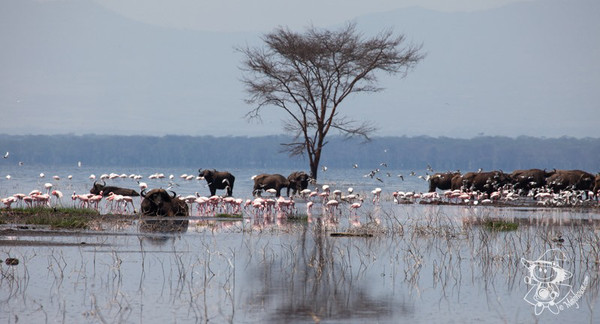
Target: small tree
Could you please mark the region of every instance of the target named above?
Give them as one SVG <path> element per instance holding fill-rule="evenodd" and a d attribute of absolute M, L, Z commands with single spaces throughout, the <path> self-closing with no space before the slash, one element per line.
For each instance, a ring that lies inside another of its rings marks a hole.
<path fill-rule="evenodd" d="M 284 130 L 293 135 L 293 142 L 283 144 L 292 156 L 307 153 L 309 159 L 311 176 L 316 179 L 323 147 L 327 144 L 326 137 L 331 130 L 336 130 L 341 134 L 349 137 L 358 135 L 368 141 L 370 135 L 375 129 L 370 122 L 358 122 L 340 114 L 340 105 L 351 93 L 374 92 L 382 90 L 378 87 L 375 71 L 380 70 L 405 77 L 409 69 L 425 57 L 420 52 L 422 46 L 409 45 L 401 48 L 405 39 L 403 35 L 395 36 L 389 30 L 371 38 L 364 38 L 361 34 L 356 32 L 354 23 L 350 23 L 338 31 L 321 30 L 314 27 L 308 28 L 304 34 L 293 32 L 286 28 L 280 28 L 262 37 L 267 48 L 240 48 L 239 51 L 244 54 L 242 69 L 245 73 L 243 80 L 249 97 L 246 101 L 255 107 L 245 115 L 249 119 L 259 118 L 264 107 L 273 107 L 286 111 L 288 119 L 284 123 Z"/>

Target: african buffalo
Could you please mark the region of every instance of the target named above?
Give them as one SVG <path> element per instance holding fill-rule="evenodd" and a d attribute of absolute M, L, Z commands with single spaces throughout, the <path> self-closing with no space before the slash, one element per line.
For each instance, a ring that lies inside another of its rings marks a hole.
<path fill-rule="evenodd" d="M 594 188 L 595 176 L 587 172 L 579 170 L 556 170 L 552 175 L 546 178 L 546 182 L 549 188 L 556 192 L 563 190 L 593 190 Z"/>
<path fill-rule="evenodd" d="M 452 178 L 452 189 L 459 189 L 462 187 L 472 191 L 479 191 L 488 193 L 488 195 L 505 185 L 510 183 L 510 176 L 501 171 L 491 171 L 487 172 L 469 172 L 461 176 L 456 176 Z"/>
<path fill-rule="evenodd" d="M 111 192 L 116 195 L 129 196 L 141 196 L 138 192 L 132 189 L 124 188 L 113 186 L 106 186 L 107 183 L 101 184 L 94 182 L 93 186 L 90 191 L 91 194 L 98 195 L 102 192 L 103 197 L 109 196 Z"/>
<path fill-rule="evenodd" d="M 429 178 L 429 192 L 435 192 L 437 187 L 442 190 L 447 190 L 452 188 L 451 184 L 452 178 L 460 174 L 460 172 L 447 172 L 445 173 L 436 173 Z"/>
<path fill-rule="evenodd" d="M 555 172 L 548 172 L 544 170 L 538 169 L 529 169 L 527 170 L 514 170 L 510 175 L 514 189 L 518 189 L 531 190 L 531 189 L 544 187 L 546 184 L 546 178 L 552 175 Z"/>
<path fill-rule="evenodd" d="M 281 188 L 290 188 L 290 182 L 283 176 L 279 174 L 261 174 L 253 177 L 254 182 L 253 195 L 260 195 L 261 190 L 276 189 L 276 196 L 279 197 L 281 192 Z"/>
<path fill-rule="evenodd" d="M 290 196 L 289 191 L 290 193 L 290 188 L 292 191 L 292 195 L 295 195 L 297 191 L 298 192 L 302 191 L 308 187 L 308 184 L 311 179 L 309 175 L 302 171 L 295 171 L 297 172 L 293 172 L 286 178 L 289 182 L 289 187 L 287 187 L 287 195 Z"/>
<path fill-rule="evenodd" d="M 143 189 L 140 195 L 144 198 L 141 203 L 141 212 L 143 216 L 163 216 L 167 217 L 174 216 L 189 216 L 189 212 L 187 204 L 182 200 L 176 197 L 176 193 L 172 191 L 172 196 L 164 189 L 153 189 L 146 193 Z"/>
<path fill-rule="evenodd" d="M 206 180 L 210 191 L 211 196 L 216 195 L 216 189 L 227 190 L 227 196 L 232 196 L 233 186 L 234 188 L 235 177 L 231 173 L 223 171 L 217 171 L 214 169 L 210 170 L 206 170 L 198 169 L 199 176 Z"/>

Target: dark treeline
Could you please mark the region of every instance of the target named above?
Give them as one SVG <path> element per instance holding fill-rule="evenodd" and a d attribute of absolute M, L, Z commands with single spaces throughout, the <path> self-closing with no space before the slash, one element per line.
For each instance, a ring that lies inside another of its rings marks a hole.
<path fill-rule="evenodd" d="M 90 166 L 121 166 L 229 168 L 257 167 L 262 168 L 289 168 L 308 169 L 308 163 L 304 157 L 291 157 L 283 151 L 283 143 L 290 138 L 283 136 L 246 137 L 180 136 L 173 135 L 158 137 L 148 136 L 72 135 L 0 135 L 0 152 L 10 152 L 9 158 L 0 160 L 0 165 L 7 165 L 21 161 L 29 165 L 74 165 L 79 161 Z M 531 168 L 581 169 L 593 173 L 600 171 L 600 139 L 592 138 L 579 139 L 566 137 L 549 139 L 529 137 L 510 138 L 506 137 L 478 137 L 471 139 L 421 137 L 378 137 L 366 143 L 354 139 L 346 140 L 340 137 L 331 137 L 325 149 L 322 165 L 340 168 L 350 168 L 356 163 L 362 168 L 374 168 L 384 161 L 390 168 L 422 170 L 428 165 L 439 171 L 454 170 L 501 169 L 506 171 Z"/>

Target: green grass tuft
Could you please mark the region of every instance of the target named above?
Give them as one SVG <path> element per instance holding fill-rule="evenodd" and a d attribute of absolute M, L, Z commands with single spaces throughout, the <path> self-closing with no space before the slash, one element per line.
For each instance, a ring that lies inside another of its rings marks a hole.
<path fill-rule="evenodd" d="M 215 217 L 220 218 L 242 218 L 244 217 L 240 214 L 234 214 L 220 213 L 215 215 L 217 216 Z"/>
<path fill-rule="evenodd" d="M 22 223 L 32 225 L 46 225 L 55 228 L 65 228 L 78 229 L 87 228 L 89 220 L 95 216 L 99 216 L 99 212 L 93 209 L 89 209 L 62 207 L 34 207 L 32 208 L 16 208 L 8 210 L 3 210 L 1 214 L 4 218 L 3 222 L 9 221 L 13 223 Z"/>
<path fill-rule="evenodd" d="M 304 222 L 308 222 L 308 215 L 306 214 L 299 214 L 293 215 L 294 214 L 290 215 L 289 214 L 288 219 L 289 221 Z"/>
<path fill-rule="evenodd" d="M 518 229 L 519 224 L 514 222 L 502 221 L 488 221 L 484 223 L 485 227 L 491 230 L 498 231 L 513 231 Z"/>
<path fill-rule="evenodd" d="M 56 228 L 81 229 L 87 228 L 87 226 L 89 219 L 85 217 L 81 216 L 75 216 L 63 215 L 59 216 L 49 215 L 36 215 L 25 220 L 25 224 L 36 225 L 48 225 L 52 228 Z"/>

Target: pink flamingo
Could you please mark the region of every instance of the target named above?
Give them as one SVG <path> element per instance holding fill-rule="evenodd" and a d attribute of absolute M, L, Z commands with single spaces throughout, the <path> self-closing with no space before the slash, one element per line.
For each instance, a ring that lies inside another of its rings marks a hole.
<path fill-rule="evenodd" d="M 133 197 L 129 196 L 122 196 L 122 200 L 124 204 L 124 211 L 127 211 L 128 209 L 128 204 L 130 204 L 132 209 L 132 212 L 135 213 L 136 213 L 135 206 L 134 208 L 133 201 Z"/>
<path fill-rule="evenodd" d="M 51 193 L 52 196 L 56 197 L 56 198 L 61 206 L 62 205 L 62 201 L 63 193 L 61 191 L 57 190 L 53 190 Z"/>
<path fill-rule="evenodd" d="M 363 198 L 359 198 L 359 202 L 352 203 L 350 206 L 351 214 L 355 215 L 357 211 L 357 209 L 361 208 L 363 200 Z"/>
<path fill-rule="evenodd" d="M 312 210 L 311 210 L 313 206 L 314 203 L 311 201 L 310 201 L 306 203 L 307 213 L 309 216 L 312 215 Z"/>
<path fill-rule="evenodd" d="M 376 188 L 372 191 L 373 197 L 373 202 L 374 204 L 379 203 L 380 199 L 380 195 L 382 191 L 382 189 L 380 188 Z"/>
<path fill-rule="evenodd" d="M 339 203 L 339 201 L 332 199 L 333 200 L 329 200 L 326 204 L 326 211 L 332 214 L 335 212 L 333 211 L 339 210 L 341 215 L 341 210 L 338 209 Z"/>
<path fill-rule="evenodd" d="M 18 200 L 16 197 L 13 196 L 2 199 L 1 201 L 6 207 L 6 208 L 10 209 L 12 204 Z"/>
<path fill-rule="evenodd" d="M 103 197 L 103 191 L 99 191 L 101 192 L 97 195 L 94 195 L 88 198 L 88 202 L 95 207 L 92 207 L 97 210 L 98 210 L 98 206 Z"/>

